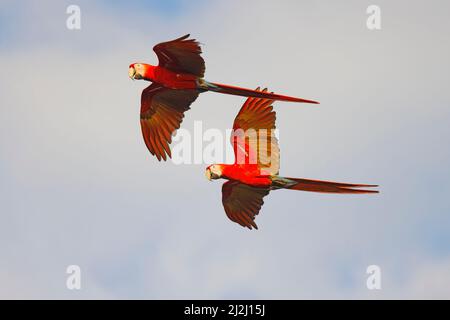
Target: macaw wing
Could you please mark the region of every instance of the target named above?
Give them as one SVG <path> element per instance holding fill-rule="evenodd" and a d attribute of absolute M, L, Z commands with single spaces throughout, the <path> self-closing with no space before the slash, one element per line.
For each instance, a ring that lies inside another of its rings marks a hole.
<path fill-rule="evenodd" d="M 175 72 L 188 73 L 202 78 L 204 76 L 205 68 L 205 63 L 203 59 L 200 55 L 202 52 L 199 43 L 194 39 L 186 39 L 191 35 L 186 35 L 174 40 L 157 44 L 153 49 L 157 55 L 159 60 L 159 66 L 163 67 Z"/>
<path fill-rule="evenodd" d="M 155 83 L 152 84 L 143 90 L 141 97 L 141 107 L 140 120 L 143 137 L 148 150 L 160 160 L 167 160 L 167 155 L 170 159 L 171 155 L 169 145 L 176 130 L 179 128 L 184 117 L 184 112 L 190 109 L 190 105 L 198 96 L 199 92 L 196 90 L 172 90 Z"/>
<path fill-rule="evenodd" d="M 241 225 L 250 229 L 254 228 L 257 229 L 257 225 L 254 221 L 256 216 L 259 212 L 264 202 L 262 198 L 269 193 L 269 189 L 257 188 L 235 181 L 228 181 L 222 185 L 222 202 L 226 213 L 229 219 Z"/>
<path fill-rule="evenodd" d="M 241 164 L 257 164 L 266 173 L 274 175 L 278 174 L 280 161 L 280 152 L 277 138 L 274 133 L 275 127 L 276 114 L 272 106 L 273 100 L 259 98 L 249 97 L 243 105 L 235 119 L 233 126 L 233 132 L 231 136 L 231 143 L 234 149 L 235 155 L 235 162 Z M 267 88 L 261 91 L 266 92 Z M 258 87 L 256 90 L 260 91 Z"/>

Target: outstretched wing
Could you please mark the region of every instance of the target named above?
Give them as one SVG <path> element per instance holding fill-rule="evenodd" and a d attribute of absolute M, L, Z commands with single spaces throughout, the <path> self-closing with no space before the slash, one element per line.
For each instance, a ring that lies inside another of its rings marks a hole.
<path fill-rule="evenodd" d="M 200 55 L 202 52 L 199 43 L 194 39 L 186 39 L 191 35 L 186 35 L 174 40 L 157 44 L 153 49 L 157 55 L 159 60 L 159 66 L 163 67 L 175 72 L 188 73 L 202 78 L 204 76 L 205 68 L 205 63 L 203 59 Z"/>
<path fill-rule="evenodd" d="M 144 140 L 149 151 L 159 159 L 167 160 L 167 155 L 170 159 L 171 155 L 169 145 L 172 139 L 172 136 L 179 127 L 184 117 L 184 112 L 190 109 L 190 105 L 198 96 L 199 92 L 196 90 L 172 90 L 155 83 L 152 84 L 143 90 L 141 97 L 141 108 L 140 119 L 142 132 Z"/>
<path fill-rule="evenodd" d="M 235 181 L 229 181 L 224 183 L 222 189 L 222 202 L 226 213 L 229 219 L 239 224 L 244 227 L 251 229 L 253 228 L 258 229 L 256 224 L 254 221 L 256 216 L 259 212 L 264 202 L 262 198 L 269 193 L 269 189 L 257 188 Z"/>
<path fill-rule="evenodd" d="M 273 175 L 278 174 L 279 168 L 279 148 L 278 141 L 274 133 L 275 127 L 276 114 L 272 106 L 273 100 L 261 98 L 249 97 L 245 102 L 235 119 L 233 126 L 233 132 L 231 139 L 235 154 L 235 162 L 241 164 L 256 164 L 267 173 Z M 261 92 L 267 92 L 266 88 Z M 258 87 L 256 90 L 260 91 Z"/>

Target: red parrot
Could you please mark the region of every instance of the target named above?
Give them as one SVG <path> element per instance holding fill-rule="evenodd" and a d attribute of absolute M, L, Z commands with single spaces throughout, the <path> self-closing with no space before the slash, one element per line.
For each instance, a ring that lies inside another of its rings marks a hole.
<path fill-rule="evenodd" d="M 153 49 L 159 58 L 159 66 L 154 66 L 143 63 L 134 63 L 129 66 L 129 78 L 151 81 L 151 85 L 144 89 L 141 96 L 141 103 L 140 120 L 143 137 L 149 151 L 159 159 L 166 160 L 171 157 L 170 144 L 174 133 L 180 126 L 185 113 L 201 92 L 211 91 L 228 94 L 250 97 L 269 98 L 275 100 L 309 103 L 319 103 L 315 101 L 269 93 L 216 83 L 209 82 L 204 79 L 205 63 L 201 55 L 201 49 L 199 43 L 194 39 L 188 39 L 188 34 L 177 39 L 157 44 Z"/>
<path fill-rule="evenodd" d="M 287 189 L 326 193 L 343 193 L 347 194 L 366 193 L 379 193 L 375 190 L 358 189 L 362 187 L 377 187 L 377 185 L 342 183 L 335 182 L 285 177 L 279 176 L 279 148 L 277 139 L 274 135 L 276 115 L 272 106 L 273 100 L 253 97 L 249 97 L 240 110 L 234 121 L 231 141 L 235 155 L 235 164 L 215 164 L 208 166 L 205 173 L 208 180 L 221 178 L 229 180 L 222 185 L 222 202 L 228 218 L 244 227 L 258 229 L 254 218 L 259 212 L 263 204 L 263 199 L 271 190 L 282 189 Z M 266 93 L 266 89 L 260 92 Z"/>

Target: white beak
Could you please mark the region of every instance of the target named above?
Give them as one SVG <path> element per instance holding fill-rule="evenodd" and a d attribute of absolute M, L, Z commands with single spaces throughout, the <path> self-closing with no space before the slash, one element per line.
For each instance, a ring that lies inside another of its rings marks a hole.
<path fill-rule="evenodd" d="M 134 77 L 136 73 L 136 70 L 132 67 L 130 67 L 129 70 L 129 77 L 134 80 L 135 79 Z"/>
<path fill-rule="evenodd" d="M 208 168 L 205 172 L 205 175 L 208 180 L 211 181 L 211 172 Z"/>

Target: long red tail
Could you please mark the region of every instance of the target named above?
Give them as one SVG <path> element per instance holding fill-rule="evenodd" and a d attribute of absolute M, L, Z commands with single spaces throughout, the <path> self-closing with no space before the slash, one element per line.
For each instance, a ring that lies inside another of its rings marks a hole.
<path fill-rule="evenodd" d="M 378 185 L 360 184 L 341 183 L 337 182 L 315 180 L 294 178 L 281 178 L 281 177 L 276 180 L 278 180 L 282 188 L 296 190 L 315 192 L 328 193 L 344 193 L 348 194 L 353 193 L 377 193 L 380 191 L 376 190 L 358 189 L 361 188 L 365 188 L 378 187 Z"/>
<path fill-rule="evenodd" d="M 272 93 L 257 91 L 252 89 L 248 89 L 234 86 L 221 84 L 217 83 L 213 83 L 205 81 L 206 87 L 207 85 L 207 90 L 228 94 L 249 97 L 263 98 L 267 99 L 283 101 L 297 102 L 304 103 L 319 104 L 319 102 L 300 98 L 293 97 Z"/>

